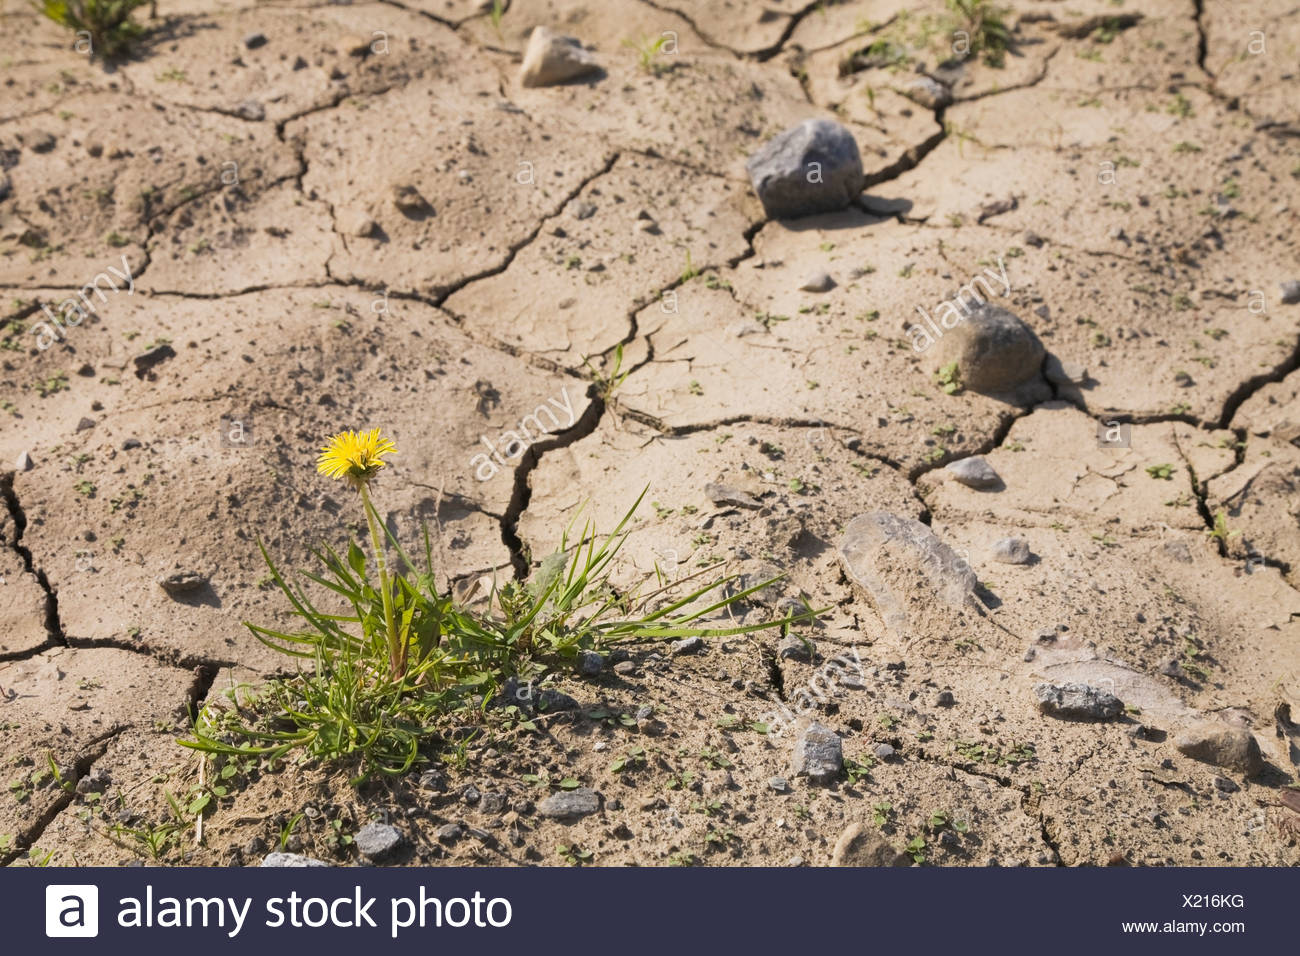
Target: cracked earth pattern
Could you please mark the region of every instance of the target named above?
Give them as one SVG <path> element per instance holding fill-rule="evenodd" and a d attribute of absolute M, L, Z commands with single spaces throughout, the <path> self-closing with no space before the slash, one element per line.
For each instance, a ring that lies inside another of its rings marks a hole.
<path fill-rule="evenodd" d="M 346 865 L 359 855 L 340 835 L 380 819 L 403 831 L 399 864 L 561 864 L 557 844 L 583 847 L 595 863 L 827 865 L 840 833 L 857 822 L 936 865 L 1296 865 L 1300 688 L 1300 305 L 1283 302 L 1281 283 L 1299 278 L 1300 15 L 1289 0 L 1104 2 L 1012 2 L 1015 45 L 1003 66 L 947 60 L 943 3 L 698 0 L 511 0 L 497 25 L 477 0 L 338 3 L 162 2 L 139 56 L 108 71 L 18 0 L 5 0 L 0 155 L 0 702 L 0 863 L 120 864 L 141 856 L 200 771 L 174 742 L 210 695 L 285 667 L 240 622 L 287 623 L 254 541 L 293 567 L 360 519 L 310 467 L 324 435 L 383 424 L 402 450 L 376 492 L 399 534 L 434 522 L 444 583 L 526 574 L 583 506 L 607 529 L 649 484 L 617 573 L 622 584 L 683 575 L 719 560 L 746 580 L 788 576 L 744 606 L 743 622 L 760 622 L 796 596 L 831 610 L 807 632 L 814 654 L 779 654 L 775 636 L 722 640 L 691 656 L 643 647 L 599 678 L 557 677 L 581 708 L 540 718 L 538 733 L 477 741 L 442 771 L 359 788 L 318 768 L 261 776 L 216 802 L 200 843 L 189 827 L 156 846 L 163 863 L 251 865 L 279 847 Z M 1088 374 L 1046 378 L 1015 400 L 941 389 L 905 333 L 916 316 L 995 263 L 1008 273 L 1006 301 L 1058 359 Z M 907 628 L 893 629 L 836 556 L 848 521 L 873 510 L 920 520 L 967 561 L 979 580 L 978 602 L 952 609 L 905 590 Z M 846 211 L 786 223 L 767 220 L 744 171 L 745 157 L 785 127 L 817 115 L 843 122 L 861 148 L 868 191 Z M 794 734 L 751 729 L 801 702 L 838 736 L 855 772 L 820 786 L 790 772 Z M 605 69 L 592 81 L 535 89 L 518 84 L 518 62 L 536 24 L 579 36 Z M 1252 776 L 1187 757 L 1174 744 L 1186 727 L 1210 719 L 1254 734 L 1265 768 Z M 1123 720 L 1084 724 L 1041 714 L 1031 688 L 1041 681 L 1101 685 L 1129 705 Z M 44 315 L 112 266 L 131 276 L 130 291 L 101 286 L 94 313 L 44 351 L 35 346 Z M 574 779 L 600 793 L 599 812 L 565 825 L 538 815 L 539 778 Z M 481 454 L 545 406 L 557 411 L 548 435 L 499 468 Z M 994 491 L 965 488 L 942 466 L 982 454 L 1002 478 Z M 951 85 L 953 103 L 928 109 L 906 95 L 922 71 Z M 650 71 L 624 42 L 667 32 L 678 42 Z M 820 693 L 828 660 L 856 654 L 863 674 Z M 999 564 L 991 546 L 1010 534 L 1029 542 L 1029 564 Z M 156 581 L 179 571 L 205 575 L 203 589 L 172 597 Z M 611 398 L 591 381 L 619 355 L 627 377 Z M 829 292 L 800 289 L 813 270 L 835 278 Z M 639 746 L 644 757 L 615 773 L 610 762 Z"/>

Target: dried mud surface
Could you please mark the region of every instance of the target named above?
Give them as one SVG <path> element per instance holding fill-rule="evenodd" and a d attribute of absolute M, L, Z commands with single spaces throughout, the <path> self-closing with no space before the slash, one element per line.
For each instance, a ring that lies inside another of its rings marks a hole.
<path fill-rule="evenodd" d="M 511 0 L 497 25 L 477 0 L 162 3 L 140 55 L 108 71 L 18 0 L 4 0 L 0 143 L 0 864 L 122 864 L 137 858 L 184 864 L 252 865 L 279 848 L 346 865 L 362 861 L 350 837 L 375 820 L 402 831 L 392 865 L 563 865 L 557 846 L 581 847 L 597 865 L 828 865 L 841 832 L 859 822 L 932 865 L 1297 865 L 1300 821 L 1300 304 L 1283 303 L 1280 284 L 1300 278 L 1300 14 L 1291 1 L 1159 0 L 1120 28 L 1105 23 L 1128 5 L 1011 1 L 1017 41 L 1004 66 L 941 63 L 943 4 L 785 0 Z M 770 634 L 714 641 L 694 655 L 641 645 L 599 676 L 555 678 L 577 707 L 537 718 L 538 730 L 480 737 L 433 771 L 353 788 L 344 773 L 309 768 L 252 776 L 206 814 L 203 833 L 166 834 L 169 800 L 199 785 L 199 762 L 175 744 L 209 696 L 286 668 L 240 622 L 286 623 L 255 542 L 292 567 L 360 521 L 352 500 L 310 467 L 323 436 L 381 423 L 402 449 L 376 491 L 398 534 L 432 522 L 444 584 L 524 574 L 582 509 L 607 530 L 649 485 L 615 574 L 620 585 L 681 578 L 719 560 L 745 581 L 788 575 L 740 607 L 740 622 L 764 622 L 797 597 L 829 609 L 796 652 Z M 984 269 L 1005 270 L 1005 305 L 1080 377 L 1043 376 L 1016 395 L 944 394 L 931 353 L 913 353 L 906 327 Z M 777 132 L 809 116 L 838 119 L 860 143 L 868 190 L 849 210 L 791 222 L 767 221 L 743 169 L 746 157 Z M 894 551 L 878 567 L 898 596 L 895 619 L 845 572 L 839 540 L 853 517 L 877 510 L 920 521 L 969 566 L 980 586 L 956 608 L 937 601 Z M 522 88 L 517 65 L 536 24 L 580 36 L 604 71 L 569 86 Z M 1254 734 L 1265 769 L 1251 775 L 1184 756 L 1178 736 L 1206 720 Z M 838 734 L 850 770 L 821 785 L 792 771 L 796 708 Z M 1043 714 L 1033 688 L 1043 682 L 1103 687 L 1128 705 L 1120 719 L 1086 723 Z M 96 312 L 47 350 L 35 347 L 43 303 L 55 308 L 114 265 L 122 288 L 91 293 Z M 561 823 L 537 808 L 564 780 L 596 791 L 597 812 Z M 499 468 L 482 454 L 530 417 L 548 434 Z M 943 465 L 982 454 L 1001 479 L 985 491 L 960 485 Z M 953 103 L 932 110 L 905 95 L 922 70 L 951 84 Z M 628 43 L 667 32 L 677 45 L 646 70 Z M 627 378 L 610 399 L 590 379 L 620 349 Z M 155 582 L 178 571 L 203 575 L 202 588 L 173 597 Z M 1000 563 L 993 545 L 1011 535 L 1029 544 L 1026 564 Z M 835 280 L 829 292 L 801 290 L 817 270 Z"/>

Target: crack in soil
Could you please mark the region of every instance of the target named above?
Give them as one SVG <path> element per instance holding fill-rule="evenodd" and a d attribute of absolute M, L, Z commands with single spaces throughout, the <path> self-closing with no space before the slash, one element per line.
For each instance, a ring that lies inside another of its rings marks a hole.
<path fill-rule="evenodd" d="M 53 646 L 67 646 L 68 642 L 59 616 L 57 592 L 51 585 L 43 569 L 36 567 L 30 549 L 22 544 L 22 538 L 27 525 L 27 519 L 14 490 L 15 472 L 0 473 L 0 495 L 4 500 L 15 527 L 14 549 L 22 559 L 25 571 L 33 576 L 45 593 L 45 611 L 44 624 L 48 637 L 47 641 L 40 649 L 47 649 Z"/>
<path fill-rule="evenodd" d="M 540 462 L 542 455 L 551 450 L 570 446 L 594 432 L 607 408 L 605 398 L 596 393 L 595 384 L 588 388 L 587 396 L 591 403 L 573 426 L 529 446 L 515 470 L 512 496 L 501 522 L 501 538 L 511 555 L 511 564 L 517 580 L 526 580 L 531 567 L 531 553 L 518 534 L 519 522 L 531 499 L 532 491 L 529 478 Z"/>
<path fill-rule="evenodd" d="M 463 322 L 463 318 L 445 307 L 445 303 L 453 295 L 474 282 L 499 275 L 505 272 L 513 262 L 519 252 L 535 241 L 547 223 L 561 215 L 565 207 L 595 180 L 609 173 L 622 155 L 619 150 L 607 156 L 602 167 L 583 179 L 571 190 L 562 197 L 552 212 L 543 216 L 533 230 L 519 242 L 511 244 L 505 257 L 499 264 L 455 281 L 446 287 L 435 287 L 432 303 L 455 317 L 458 322 Z"/>
<path fill-rule="evenodd" d="M 72 803 L 76 796 L 76 783 L 90 772 L 96 762 L 103 757 L 114 739 L 131 727 L 131 725 L 120 725 L 90 740 L 86 745 L 97 749 L 77 759 L 73 764 L 71 779 L 66 779 L 63 791 L 40 816 L 34 824 L 19 832 L 8 852 L 0 853 L 0 867 L 7 866 L 16 860 L 39 840 L 51 823 Z"/>

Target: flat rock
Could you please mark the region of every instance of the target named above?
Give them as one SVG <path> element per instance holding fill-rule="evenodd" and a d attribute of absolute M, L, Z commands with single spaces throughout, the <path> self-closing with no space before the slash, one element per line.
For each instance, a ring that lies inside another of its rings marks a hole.
<path fill-rule="evenodd" d="M 734 486 L 711 482 L 706 484 L 704 490 L 706 495 L 715 505 L 758 509 L 762 507 L 761 503 L 755 498 Z"/>
<path fill-rule="evenodd" d="M 832 730 L 812 720 L 802 727 L 795 738 L 791 765 L 794 776 L 806 775 L 813 783 L 827 783 L 835 779 L 843 768 L 842 741 Z"/>
<path fill-rule="evenodd" d="M 1257 776 L 1264 768 L 1265 764 L 1257 741 L 1252 733 L 1244 728 L 1232 727 L 1222 723 L 1210 721 L 1197 724 L 1180 734 L 1176 740 L 1176 748 L 1185 755 L 1200 761 L 1242 773 L 1246 777 Z"/>
<path fill-rule="evenodd" d="M 952 474 L 955 480 L 968 487 L 981 490 L 998 487 L 1001 483 L 1001 478 L 983 456 L 973 456 L 951 462 L 945 466 L 945 470 Z"/>
<path fill-rule="evenodd" d="M 991 549 L 993 560 L 1006 564 L 1021 565 L 1029 563 L 1032 557 L 1030 546 L 1024 539 L 1016 537 L 1006 537 L 995 542 Z"/>
<path fill-rule="evenodd" d="M 1281 299 L 1284 304 L 1293 304 L 1300 303 L 1300 280 L 1289 280 L 1281 283 Z"/>
<path fill-rule="evenodd" d="M 371 823 L 363 827 L 355 836 L 355 845 L 359 853 L 368 860 L 381 860 L 390 856 L 403 843 L 403 834 L 395 827 L 387 824 Z"/>
<path fill-rule="evenodd" d="M 849 130 L 839 123 L 826 119 L 809 119 L 780 133 L 752 155 L 746 165 L 752 184 L 769 218 L 790 219 L 840 210 L 852 203 L 861 193 L 864 181 L 862 161 L 857 144 Z"/>
<path fill-rule="evenodd" d="M 1124 703 L 1114 695 L 1084 683 L 1070 683 L 1058 685 L 1045 682 L 1035 685 L 1034 692 L 1042 712 L 1049 715 L 1066 719 L 1103 721 L 1115 719 L 1124 713 Z"/>
<path fill-rule="evenodd" d="M 18 472 L 25 472 L 31 470 L 34 466 L 33 460 L 29 452 L 23 451 L 18 455 L 15 465 Z"/>
<path fill-rule="evenodd" d="M 187 594 L 198 590 L 209 584 L 208 576 L 192 571 L 180 571 L 157 579 L 157 583 L 170 595 Z"/>
<path fill-rule="evenodd" d="M 841 834 L 832 850 L 831 867 L 890 867 L 910 865 L 911 861 L 907 855 L 894 848 L 873 829 L 860 821 L 849 825 Z"/>
<path fill-rule="evenodd" d="M 961 384 L 974 391 L 995 393 L 1008 392 L 1038 375 L 1043 364 L 1045 349 L 1035 333 L 1018 317 L 1006 309 L 985 302 L 970 307 L 970 312 L 938 338 L 933 348 L 935 370 L 956 362 Z"/>
<path fill-rule="evenodd" d="M 952 609 L 959 609 L 972 599 L 979 581 L 968 564 L 921 522 L 887 512 L 875 512 L 855 517 L 846 527 L 839 545 L 839 554 L 849 578 L 871 596 L 885 622 L 899 631 L 908 625 L 906 609 L 912 598 L 908 592 L 917 587 L 918 571 L 922 588 L 928 585 L 929 597 Z"/>
<path fill-rule="evenodd" d="M 589 788 L 581 787 L 573 790 L 558 791 L 540 802 L 537 806 L 538 813 L 545 817 L 562 821 L 575 820 L 598 812 L 600 808 L 600 794 Z"/>
<path fill-rule="evenodd" d="M 330 867 L 329 863 L 299 854 L 283 852 L 272 852 L 264 857 L 259 866 L 264 867 L 281 868 L 290 867 Z"/>
<path fill-rule="evenodd" d="M 559 34 L 539 24 L 532 32 L 523 60 L 520 72 L 520 83 L 526 87 L 545 87 L 567 82 L 599 71 L 600 67 L 593 55 L 582 47 L 576 38 Z"/>

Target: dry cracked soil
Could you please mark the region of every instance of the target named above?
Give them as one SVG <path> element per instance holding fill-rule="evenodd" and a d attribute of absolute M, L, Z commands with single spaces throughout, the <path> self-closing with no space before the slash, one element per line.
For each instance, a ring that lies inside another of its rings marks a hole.
<path fill-rule="evenodd" d="M 509 0 L 416 0 L 339 3 L 160 0 L 132 57 L 108 67 L 20 0 L 3 0 L 0 119 L 0 863 L 257 865 L 278 851 L 330 862 L 430 865 L 1297 865 L 1300 848 L 1300 286 L 1300 14 L 1292 0 L 1010 0 L 1006 54 L 979 56 L 940 0 Z M 293 669 L 241 625 L 289 621 L 256 547 L 259 538 L 285 567 L 307 567 L 311 548 L 361 530 L 355 499 L 314 472 L 316 451 L 336 430 L 380 425 L 400 447 L 374 491 L 399 536 L 433 525 L 441 587 L 527 575 L 580 512 L 608 531 L 648 485 L 614 573 L 619 587 L 671 584 L 718 563 L 743 584 L 785 575 L 732 609 L 734 624 L 762 623 L 803 599 L 827 611 L 814 624 L 684 645 L 635 645 L 606 656 L 598 674 L 553 673 L 559 704 L 528 729 L 450 727 L 425 766 L 353 787 L 346 767 L 255 768 L 217 791 L 183 738 L 203 703 Z M 767 216 L 745 162 L 781 131 L 814 117 L 841 123 L 860 149 L 862 186 L 841 209 L 792 219 Z M 1037 345 L 1014 388 L 975 387 L 987 342 L 936 318 L 979 275 L 989 302 L 1018 316 Z M 525 85 L 520 68 L 537 26 L 576 37 L 600 69 L 559 85 Z M 209 793 L 199 832 L 188 802 Z"/>

